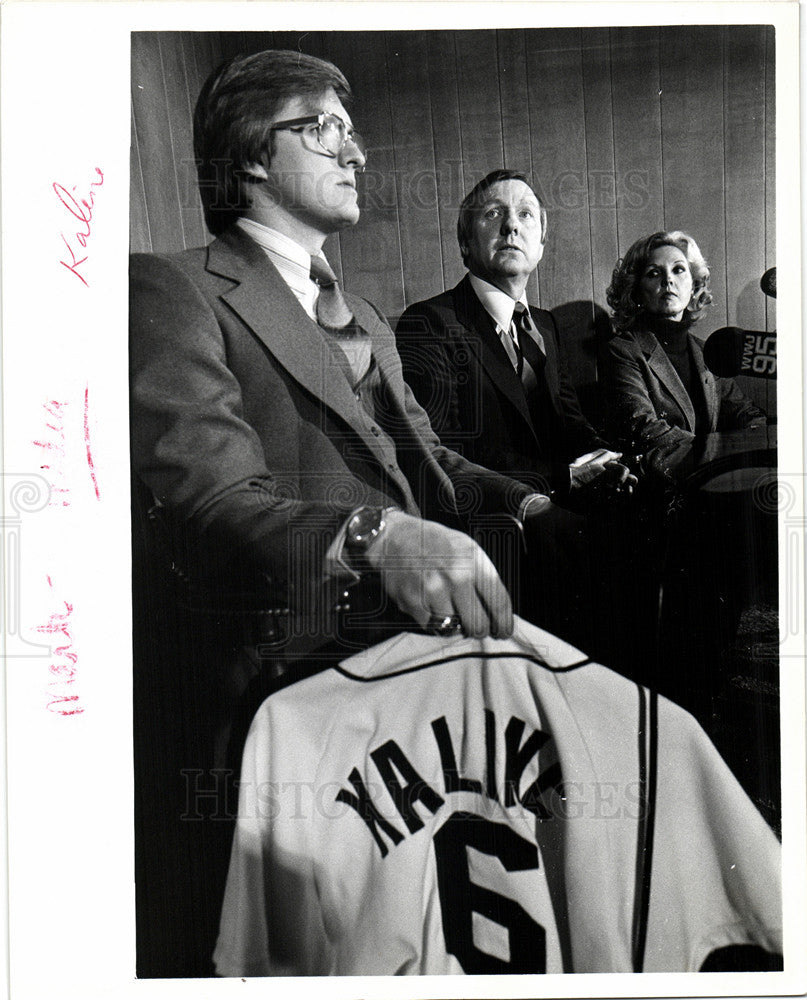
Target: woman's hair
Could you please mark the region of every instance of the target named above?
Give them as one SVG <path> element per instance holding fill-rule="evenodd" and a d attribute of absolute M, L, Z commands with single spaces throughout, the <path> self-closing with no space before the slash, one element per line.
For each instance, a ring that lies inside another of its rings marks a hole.
<path fill-rule="evenodd" d="M 318 97 L 331 87 L 344 103 L 350 98 L 350 86 L 341 71 L 331 63 L 313 56 L 290 50 L 267 50 L 253 55 L 240 55 L 228 61 L 211 74 L 200 93 L 194 113 L 194 149 L 197 162 L 199 186 L 207 226 L 214 235 L 220 234 L 245 211 L 249 203 L 247 187 L 253 180 L 244 168 L 249 164 L 258 164 L 268 169 L 272 137 L 270 123 L 284 102 L 296 97 Z"/>
<path fill-rule="evenodd" d="M 688 262 L 693 284 L 692 296 L 686 310 L 690 322 L 697 321 L 705 308 L 712 300 L 709 284 L 710 272 L 706 262 L 694 238 L 681 231 L 660 231 L 635 241 L 624 257 L 618 261 L 606 292 L 606 299 L 613 312 L 613 326 L 618 332 L 630 329 L 643 308 L 637 297 L 637 285 L 654 250 L 662 246 L 672 246 L 681 251 Z"/>

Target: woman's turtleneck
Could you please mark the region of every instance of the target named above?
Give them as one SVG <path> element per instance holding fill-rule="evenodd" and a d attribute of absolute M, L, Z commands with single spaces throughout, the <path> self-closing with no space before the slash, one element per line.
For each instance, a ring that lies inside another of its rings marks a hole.
<path fill-rule="evenodd" d="M 679 321 L 647 312 L 640 315 L 640 320 L 657 338 L 666 352 L 671 356 L 686 354 L 688 340 L 687 336 L 691 323 L 691 318 L 685 313 Z"/>
<path fill-rule="evenodd" d="M 665 352 L 679 377 L 693 405 L 696 416 L 695 434 L 705 433 L 709 425 L 708 411 L 703 388 L 695 362 L 689 349 L 689 330 L 692 324 L 691 318 L 687 313 L 678 321 L 643 311 L 639 317 L 639 322 L 648 330 L 654 334 Z"/>

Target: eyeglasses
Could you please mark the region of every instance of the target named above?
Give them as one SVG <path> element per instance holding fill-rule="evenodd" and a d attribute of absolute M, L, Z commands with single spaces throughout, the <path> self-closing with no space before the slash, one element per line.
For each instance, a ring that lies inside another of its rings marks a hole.
<path fill-rule="evenodd" d="M 287 120 L 275 123 L 270 127 L 270 131 L 284 130 L 303 131 L 306 126 L 315 126 L 319 145 L 331 156 L 336 157 L 340 154 L 348 141 L 352 142 L 365 160 L 367 155 L 366 145 L 363 137 L 337 115 L 329 112 L 320 112 L 319 114 Z"/>

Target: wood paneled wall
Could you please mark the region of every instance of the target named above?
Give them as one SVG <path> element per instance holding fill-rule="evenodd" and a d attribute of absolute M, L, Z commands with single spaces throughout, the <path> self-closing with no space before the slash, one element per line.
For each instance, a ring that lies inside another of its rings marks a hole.
<path fill-rule="evenodd" d="M 370 158 L 361 186 L 362 220 L 356 228 L 329 239 L 325 252 L 348 288 L 371 299 L 393 320 L 409 304 L 457 282 L 464 272 L 455 237 L 457 209 L 465 192 L 488 171 L 500 166 L 528 171 L 549 213 L 549 234 L 545 256 L 531 284 L 532 300 L 554 310 L 560 322 L 568 362 L 585 404 L 596 415 L 594 329 L 604 320 L 605 290 L 616 260 L 636 238 L 662 228 L 681 228 L 694 235 L 711 266 L 714 304 L 697 330 L 702 337 L 726 323 L 759 330 L 776 328 L 774 303 L 760 292 L 759 277 L 775 263 L 774 192 L 774 30 L 761 24 L 740 26 L 371 32 L 135 33 L 132 37 L 132 250 L 172 251 L 209 242 L 196 189 L 191 129 L 193 104 L 207 74 L 229 55 L 275 47 L 297 49 L 332 60 L 346 73 L 356 96 L 350 114 L 368 142 Z M 743 378 L 743 388 L 771 413 L 775 412 L 773 385 Z"/>

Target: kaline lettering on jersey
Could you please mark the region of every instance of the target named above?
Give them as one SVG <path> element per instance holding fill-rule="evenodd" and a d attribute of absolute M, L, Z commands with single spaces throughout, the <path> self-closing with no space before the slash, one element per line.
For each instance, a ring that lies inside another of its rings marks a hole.
<path fill-rule="evenodd" d="M 522 742 L 526 723 L 512 715 L 504 730 L 505 751 L 501 782 L 497 783 L 497 749 L 495 712 L 485 708 L 485 773 L 482 779 L 463 776 L 459 772 L 449 729 L 445 716 L 432 720 L 431 727 L 440 761 L 443 781 L 440 791 L 429 785 L 418 772 L 395 740 L 390 739 L 371 751 L 370 756 L 406 831 L 413 834 L 423 828 L 424 822 L 418 811 L 418 806 L 434 815 L 445 802 L 445 796 L 458 792 L 482 795 L 506 808 L 519 805 L 541 820 L 551 819 L 553 814 L 543 801 L 547 793 L 561 785 L 561 770 L 554 753 L 547 765 L 527 788 L 520 792 L 522 778 L 528 765 L 551 742 L 548 734 L 536 729 Z M 334 801 L 346 804 L 360 816 L 375 841 L 382 858 L 388 855 L 390 846 L 398 846 L 407 834 L 381 813 L 357 766 L 347 775 L 352 791 L 341 787 Z"/>

